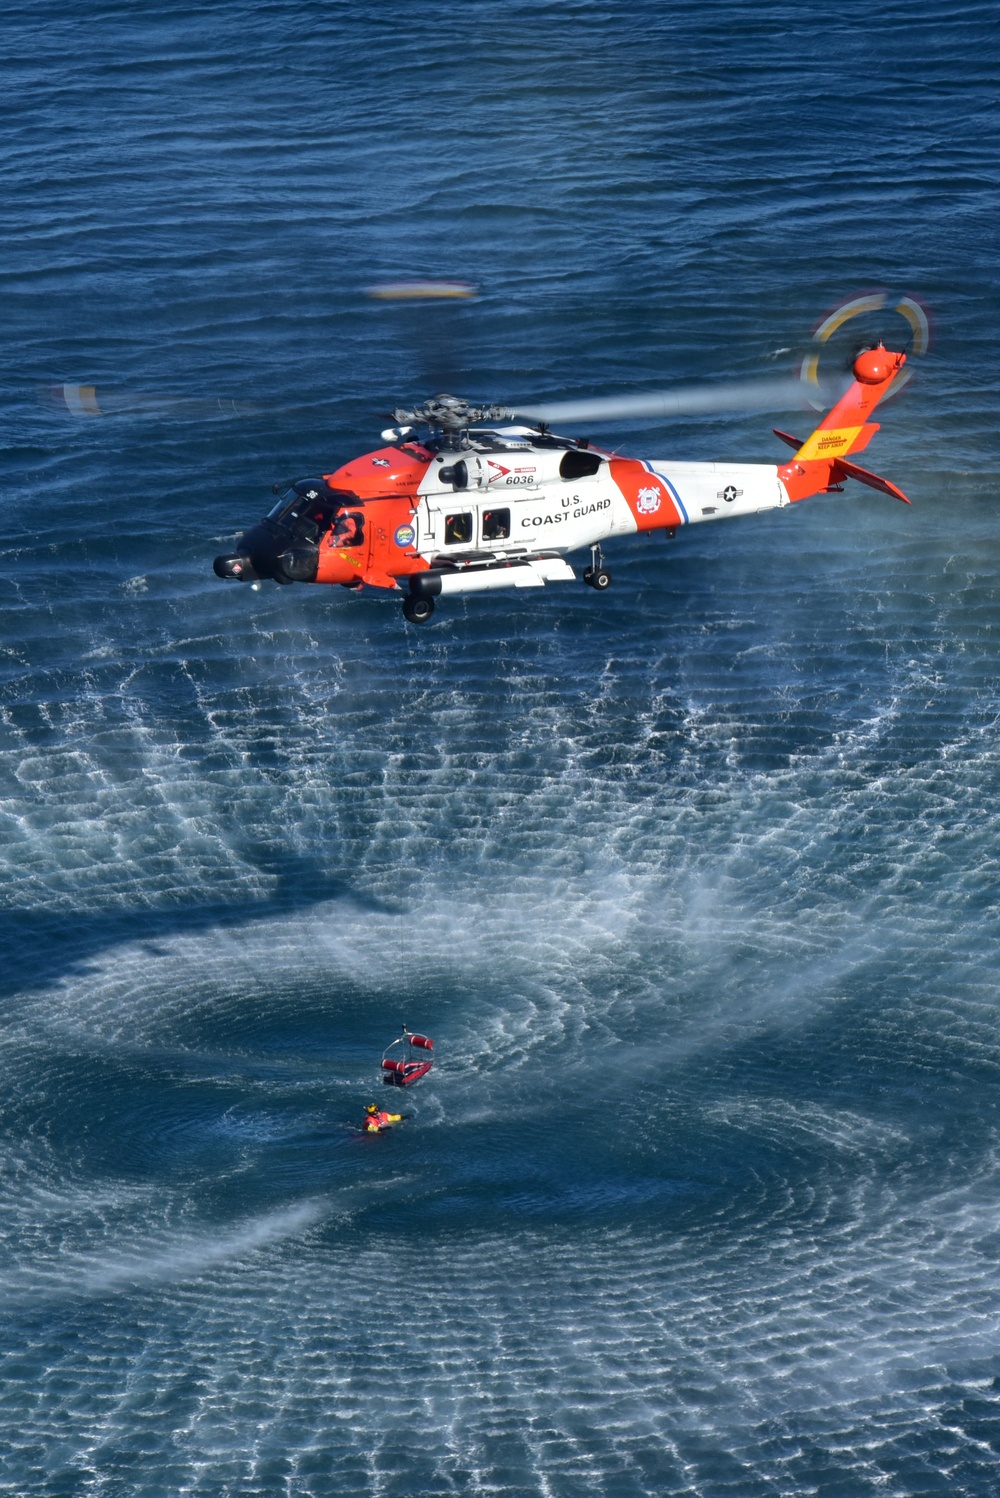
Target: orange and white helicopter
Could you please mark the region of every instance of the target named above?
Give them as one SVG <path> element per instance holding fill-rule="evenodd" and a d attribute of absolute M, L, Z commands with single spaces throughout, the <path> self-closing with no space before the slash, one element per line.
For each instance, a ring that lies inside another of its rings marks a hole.
<path fill-rule="evenodd" d="M 775 429 L 776 435 L 795 450 L 789 462 L 777 465 L 632 459 L 550 431 L 554 419 L 589 420 L 636 413 L 636 402 L 518 408 L 482 407 L 443 394 L 414 409 L 393 411 L 396 426 L 381 433 L 385 445 L 321 477 L 298 480 L 287 487 L 267 516 L 240 536 L 233 552 L 214 559 L 216 576 L 252 583 L 260 579 L 402 590 L 404 616 L 413 623 L 429 620 L 438 597 L 508 588 L 538 587 L 577 576 L 565 554 L 591 549 L 583 581 L 600 592 L 611 584 L 601 545 L 610 538 L 762 512 L 787 506 L 853 479 L 909 504 L 897 486 L 852 462 L 879 428 L 868 418 L 900 373 L 907 356 L 878 345 L 856 355 L 852 382 L 805 442 Z M 669 400 L 659 401 L 644 414 L 670 414 Z"/>

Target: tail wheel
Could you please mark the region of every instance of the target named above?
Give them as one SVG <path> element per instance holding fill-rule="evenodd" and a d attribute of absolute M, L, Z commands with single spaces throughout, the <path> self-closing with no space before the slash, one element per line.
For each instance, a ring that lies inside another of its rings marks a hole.
<path fill-rule="evenodd" d="M 583 581 L 598 591 L 604 591 L 611 585 L 611 573 L 603 567 L 587 568 L 583 575 Z"/>
<path fill-rule="evenodd" d="M 411 622 L 416 623 L 426 622 L 432 616 L 435 606 L 433 599 L 428 598 L 408 596 L 403 603 L 403 612 L 406 619 Z"/>

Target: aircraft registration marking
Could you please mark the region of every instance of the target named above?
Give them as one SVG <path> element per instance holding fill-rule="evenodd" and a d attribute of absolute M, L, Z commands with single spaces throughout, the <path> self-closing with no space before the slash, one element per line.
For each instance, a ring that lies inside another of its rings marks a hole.
<path fill-rule="evenodd" d="M 565 510 L 546 515 L 526 517 L 522 518 L 521 522 L 522 528 L 540 527 L 562 523 L 571 519 L 579 519 L 611 508 L 611 498 L 605 498 L 591 503 L 577 506 L 573 511 Z"/>

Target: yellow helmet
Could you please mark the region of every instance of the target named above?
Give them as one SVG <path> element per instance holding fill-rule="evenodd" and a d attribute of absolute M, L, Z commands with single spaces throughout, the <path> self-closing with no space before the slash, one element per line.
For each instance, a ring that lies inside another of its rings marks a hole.
<path fill-rule="evenodd" d="M 373 1104 L 368 1104 L 365 1111 L 369 1114 L 375 1114 L 378 1110 L 377 1105 Z"/>

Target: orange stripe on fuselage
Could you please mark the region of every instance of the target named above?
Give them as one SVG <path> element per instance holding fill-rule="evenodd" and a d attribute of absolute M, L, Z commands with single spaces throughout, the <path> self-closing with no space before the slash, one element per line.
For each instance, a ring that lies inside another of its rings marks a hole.
<path fill-rule="evenodd" d="M 611 459 L 608 466 L 613 480 L 628 504 L 639 531 L 668 527 L 679 527 L 684 523 L 666 484 L 661 478 L 635 459 Z"/>

